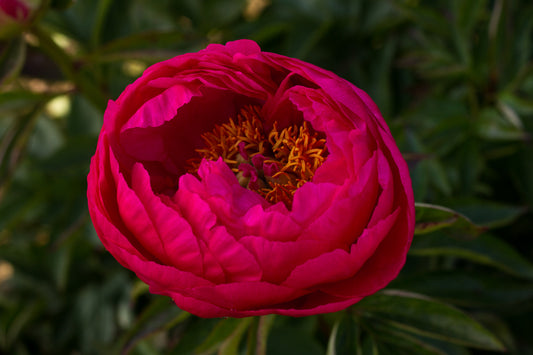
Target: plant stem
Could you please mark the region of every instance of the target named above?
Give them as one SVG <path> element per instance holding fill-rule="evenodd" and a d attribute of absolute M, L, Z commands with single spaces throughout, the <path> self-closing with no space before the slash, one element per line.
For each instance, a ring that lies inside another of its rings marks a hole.
<path fill-rule="evenodd" d="M 267 315 L 263 316 L 260 316 L 257 331 L 256 355 L 266 355 L 267 345 L 267 341 L 269 332 L 274 320 L 275 315 Z"/>

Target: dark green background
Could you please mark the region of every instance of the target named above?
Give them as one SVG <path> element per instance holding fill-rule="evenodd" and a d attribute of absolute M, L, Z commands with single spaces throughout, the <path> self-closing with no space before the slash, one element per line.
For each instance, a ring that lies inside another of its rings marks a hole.
<path fill-rule="evenodd" d="M 533 3 L 528 0 L 465 0 L 443 1 L 390 0 L 364 1 L 334 0 L 273 0 L 254 14 L 242 0 L 79 0 L 75 2 L 57 0 L 44 3 L 24 33 L 0 43 L 0 354 L 112 354 L 130 350 L 130 354 L 253 353 L 257 341 L 268 335 L 268 354 L 483 354 L 506 349 L 511 354 L 533 354 L 531 331 L 533 312 L 533 227 L 531 211 L 533 204 Z M 263 49 L 305 60 L 333 71 L 368 92 L 379 106 L 409 164 L 416 198 L 418 227 L 407 263 L 400 276 L 384 291 L 370 297 L 344 312 L 303 318 L 269 317 L 261 319 L 200 319 L 180 311 L 168 298 L 151 295 L 130 271 L 123 269 L 103 248 L 92 227 L 86 207 L 86 176 L 108 98 L 113 99 L 151 63 L 205 47 L 210 42 L 223 42 L 240 38 L 254 38 Z M 442 205 L 455 211 L 425 205 Z"/>

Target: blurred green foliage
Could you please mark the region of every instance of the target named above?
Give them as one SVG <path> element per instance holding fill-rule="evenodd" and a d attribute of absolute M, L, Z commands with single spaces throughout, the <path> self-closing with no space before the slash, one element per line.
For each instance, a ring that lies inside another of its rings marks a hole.
<path fill-rule="evenodd" d="M 18 35 L 0 44 L 0 354 L 159 354 L 252 354 L 256 346 L 273 354 L 484 354 L 505 349 L 511 354 L 533 354 L 533 341 L 530 336 L 533 313 L 533 231 L 533 141 L 533 4 L 528 0 L 378 0 L 374 1 L 326 0 L 245 1 L 241 0 L 77 0 L 43 1 L 31 25 Z M 303 318 L 271 317 L 240 319 L 200 319 L 181 311 L 167 298 L 149 294 L 146 286 L 116 262 L 101 245 L 91 225 L 86 206 L 86 176 L 107 101 L 114 98 L 150 64 L 186 52 L 199 50 L 211 42 L 223 42 L 239 38 L 253 38 L 266 50 L 302 59 L 333 71 L 367 91 L 378 104 L 410 166 L 417 205 L 417 231 L 405 269 L 386 290 L 367 298 L 344 312 Z"/>

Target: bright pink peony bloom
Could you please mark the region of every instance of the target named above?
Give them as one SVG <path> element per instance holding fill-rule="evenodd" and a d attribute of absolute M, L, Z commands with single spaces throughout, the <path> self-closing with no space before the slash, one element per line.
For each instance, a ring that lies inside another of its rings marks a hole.
<path fill-rule="evenodd" d="M 241 317 L 276 313 L 297 317 L 341 310 L 384 287 L 397 276 L 404 263 L 414 230 L 414 201 L 408 169 L 378 109 L 366 93 L 330 72 L 299 60 L 261 51 L 254 41 L 241 40 L 222 45 L 214 44 L 197 53 L 185 54 L 152 66 L 114 101 L 109 102 L 88 178 L 88 200 L 90 213 L 98 235 L 109 252 L 124 266 L 134 271 L 155 293 L 170 296 L 180 308 L 202 317 Z"/>

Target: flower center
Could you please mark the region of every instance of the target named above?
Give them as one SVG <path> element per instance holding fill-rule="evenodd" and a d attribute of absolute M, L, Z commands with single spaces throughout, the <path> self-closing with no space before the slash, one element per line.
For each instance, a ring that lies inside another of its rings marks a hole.
<path fill-rule="evenodd" d="M 230 118 L 228 122 L 217 126 L 213 130 L 202 135 L 206 147 L 196 150 L 201 157 L 188 160 L 188 172 L 196 174 L 202 159 L 217 160 L 220 156 L 236 175 L 241 185 L 260 194 L 268 201 L 272 203 L 283 202 L 290 210 L 295 191 L 306 182 L 311 180 L 319 166 L 325 161 L 328 153 L 325 139 L 322 134 L 315 131 L 308 122 L 304 121 L 301 125 L 293 125 L 280 130 L 276 121 L 270 132 L 266 132 L 260 113 L 260 108 L 256 106 L 245 106 L 238 115 L 236 119 Z"/>

